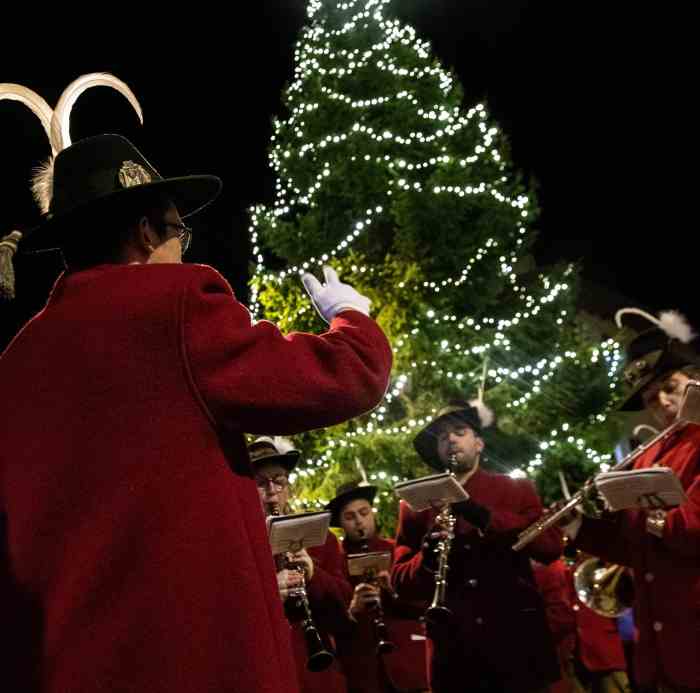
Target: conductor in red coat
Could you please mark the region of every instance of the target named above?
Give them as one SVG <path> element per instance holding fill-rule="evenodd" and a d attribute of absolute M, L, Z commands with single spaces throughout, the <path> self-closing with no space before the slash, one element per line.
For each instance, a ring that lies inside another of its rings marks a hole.
<path fill-rule="evenodd" d="M 493 416 L 480 400 L 451 402 L 417 437 L 414 445 L 425 461 L 437 471 L 444 471 L 450 462 L 457 479 L 469 496 L 469 500 L 452 507 L 457 519 L 449 560 L 447 603 L 452 615 L 447 627 L 429 629 L 431 657 L 430 681 L 433 693 L 456 693 L 464 691 L 538 691 L 559 678 L 558 661 L 530 564 L 530 556 L 547 563 L 561 554 L 561 535 L 557 529 L 546 532 L 531 544 L 527 553 L 513 551 L 511 547 L 518 533 L 538 518 L 542 511 L 540 499 L 530 481 L 488 472 L 479 465 L 484 447 L 484 430 Z M 404 597 L 431 600 L 435 587 L 436 558 L 432 539 L 441 536 L 435 527 L 437 508 L 417 513 L 401 502 L 393 575 L 394 588 Z"/>
<path fill-rule="evenodd" d="M 355 590 L 349 610 L 354 627 L 338 639 L 338 650 L 348 682 L 348 693 L 392 693 L 396 691 L 425 692 L 428 687 L 425 663 L 424 628 L 418 620 L 425 609 L 422 603 L 407 603 L 397 598 L 390 585 L 390 576 L 388 572 L 369 583 L 360 576 L 347 576 Z M 342 529 L 344 533 L 342 548 L 344 557 L 371 552 L 390 552 L 393 557 L 394 540 L 378 536 L 373 505 L 378 487 L 356 482 L 350 482 L 339 487 L 336 496 L 327 506 L 331 513 L 331 525 Z M 377 599 L 381 602 L 386 633 L 379 632 L 375 626 Z M 393 649 L 380 654 L 376 649 L 384 636 L 393 645 Z"/>
<path fill-rule="evenodd" d="M 222 276 L 211 267 L 180 263 L 192 233 L 183 220 L 217 196 L 221 181 L 208 175 L 163 179 L 134 146 L 120 136 L 102 135 L 77 142 L 56 155 L 48 190 L 50 218 L 25 241 L 36 247 L 61 247 L 69 269 L 59 277 L 44 309 L 23 328 L 0 358 L 0 511 L 3 533 L 0 539 L 0 611 L 9 642 L 3 650 L 3 690 L 49 693 L 92 693 L 120 691 L 135 693 L 282 693 L 297 691 L 288 627 L 284 619 L 263 516 L 243 434 L 273 430 L 289 434 L 342 421 L 371 409 L 384 396 L 391 360 L 390 347 L 378 326 L 367 316 L 368 302 L 328 272 L 326 286 L 306 278 L 314 303 L 331 324 L 324 334 L 283 334 L 269 321 L 253 322 Z"/>

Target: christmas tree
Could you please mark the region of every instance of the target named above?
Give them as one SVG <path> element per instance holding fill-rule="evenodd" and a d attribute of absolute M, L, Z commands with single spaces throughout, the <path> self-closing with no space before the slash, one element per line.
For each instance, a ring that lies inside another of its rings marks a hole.
<path fill-rule="evenodd" d="M 361 474 L 380 486 L 378 509 L 389 533 L 397 507 L 391 484 L 431 472 L 413 451 L 412 439 L 448 399 L 481 396 L 497 415 L 497 424 L 487 434 L 487 468 L 534 477 L 546 499 L 560 496 L 558 470 L 563 469 L 573 488 L 609 459 L 617 432 L 608 414 L 614 401 L 620 350 L 612 338 L 604 341 L 576 315 L 575 302 L 578 276 L 571 265 L 536 272 L 530 255 L 538 212 L 534 192 L 512 165 L 507 140 L 481 103 L 465 104 L 462 88 L 410 26 L 388 17 L 388 0 L 310 0 L 307 23 L 295 48 L 295 77 L 284 93 L 284 116 L 275 121 L 270 156 L 277 182 L 274 203 L 251 209 L 251 235 L 255 260 L 251 285 L 251 308 L 255 317 L 273 320 L 285 330 L 318 330 L 323 326 L 302 288 L 298 275 L 331 264 L 343 279 L 372 300 L 372 312 L 391 340 L 395 360 L 392 382 L 383 403 L 371 414 L 340 426 L 299 436 L 295 441 L 306 457 L 295 478 L 298 508 L 316 509 L 334 496 L 337 485 Z"/>

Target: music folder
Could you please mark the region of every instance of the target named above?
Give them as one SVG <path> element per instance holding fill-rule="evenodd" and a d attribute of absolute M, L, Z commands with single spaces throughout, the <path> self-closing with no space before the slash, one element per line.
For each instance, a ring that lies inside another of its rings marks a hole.
<path fill-rule="evenodd" d="M 668 508 L 678 506 L 687 500 L 679 479 L 669 467 L 652 467 L 622 471 L 613 471 L 599 474 L 595 479 L 595 485 L 610 511 L 616 511 L 635 507 L 648 509 L 657 508 Z"/>
<path fill-rule="evenodd" d="M 322 545 L 325 543 L 330 524 L 331 513 L 326 511 L 318 511 L 291 515 L 269 516 L 267 520 L 268 534 L 273 555 L 289 552 L 295 553 L 303 549 Z"/>
<path fill-rule="evenodd" d="M 367 553 L 351 554 L 347 556 L 348 575 L 353 576 L 362 576 L 368 571 L 372 571 L 376 573 L 383 571 L 390 571 L 391 567 L 392 555 L 391 551 L 382 551 L 378 552 L 371 552 Z"/>
<path fill-rule="evenodd" d="M 452 474 L 447 472 L 398 483 L 394 487 L 395 493 L 410 506 L 413 511 L 417 512 L 446 503 L 453 503 L 468 500 L 469 496 Z"/>

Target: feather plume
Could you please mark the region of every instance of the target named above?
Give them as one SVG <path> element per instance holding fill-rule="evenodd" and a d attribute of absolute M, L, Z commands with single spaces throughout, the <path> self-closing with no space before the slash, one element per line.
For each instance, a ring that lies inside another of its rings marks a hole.
<path fill-rule="evenodd" d="M 484 403 L 482 399 L 480 398 L 469 401 L 470 406 L 476 408 L 482 428 L 487 428 L 493 424 L 495 416 L 493 411 Z"/>
<path fill-rule="evenodd" d="M 659 321 L 661 329 L 672 338 L 678 339 L 681 343 L 689 343 L 697 336 L 684 316 L 677 311 L 670 310 L 660 313 L 660 317 Z"/>
<path fill-rule="evenodd" d="M 359 484 L 359 486 L 368 486 L 369 482 L 367 474 L 363 464 L 360 459 L 356 456 L 355 463 L 357 468 L 363 480 Z"/>
<path fill-rule="evenodd" d="M 45 162 L 33 169 L 32 184 L 32 192 L 35 200 L 42 214 L 46 215 L 49 211 L 53 193 L 54 156 L 50 156 Z"/>
<path fill-rule="evenodd" d="M 285 454 L 296 449 L 293 444 L 288 438 L 280 436 L 275 436 L 270 439 L 272 443 L 277 450 L 279 454 Z"/>

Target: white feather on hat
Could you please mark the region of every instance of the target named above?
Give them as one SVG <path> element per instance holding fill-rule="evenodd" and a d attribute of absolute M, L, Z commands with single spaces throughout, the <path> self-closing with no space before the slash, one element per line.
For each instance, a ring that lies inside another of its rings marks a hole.
<path fill-rule="evenodd" d="M 477 410 L 482 429 L 483 428 L 488 428 L 493 424 L 495 417 L 493 410 L 488 407 L 480 397 L 469 401 L 469 405 Z"/>
<path fill-rule="evenodd" d="M 275 436 L 268 439 L 277 450 L 281 454 L 286 454 L 292 451 L 297 451 L 291 440 L 285 437 L 279 436 Z"/>
<path fill-rule="evenodd" d="M 685 317 L 677 311 L 665 311 L 660 314 L 660 327 L 672 338 L 678 339 L 682 343 L 689 343 L 697 336 Z"/>
<path fill-rule="evenodd" d="M 633 308 L 624 308 L 617 311 L 615 315 L 615 321 L 618 328 L 622 328 L 622 317 L 626 314 L 635 314 L 643 317 L 654 324 L 672 339 L 676 339 L 682 343 L 686 344 L 690 342 L 697 336 L 687 320 L 680 312 L 672 310 L 661 312 L 658 318 L 641 309 Z"/>

